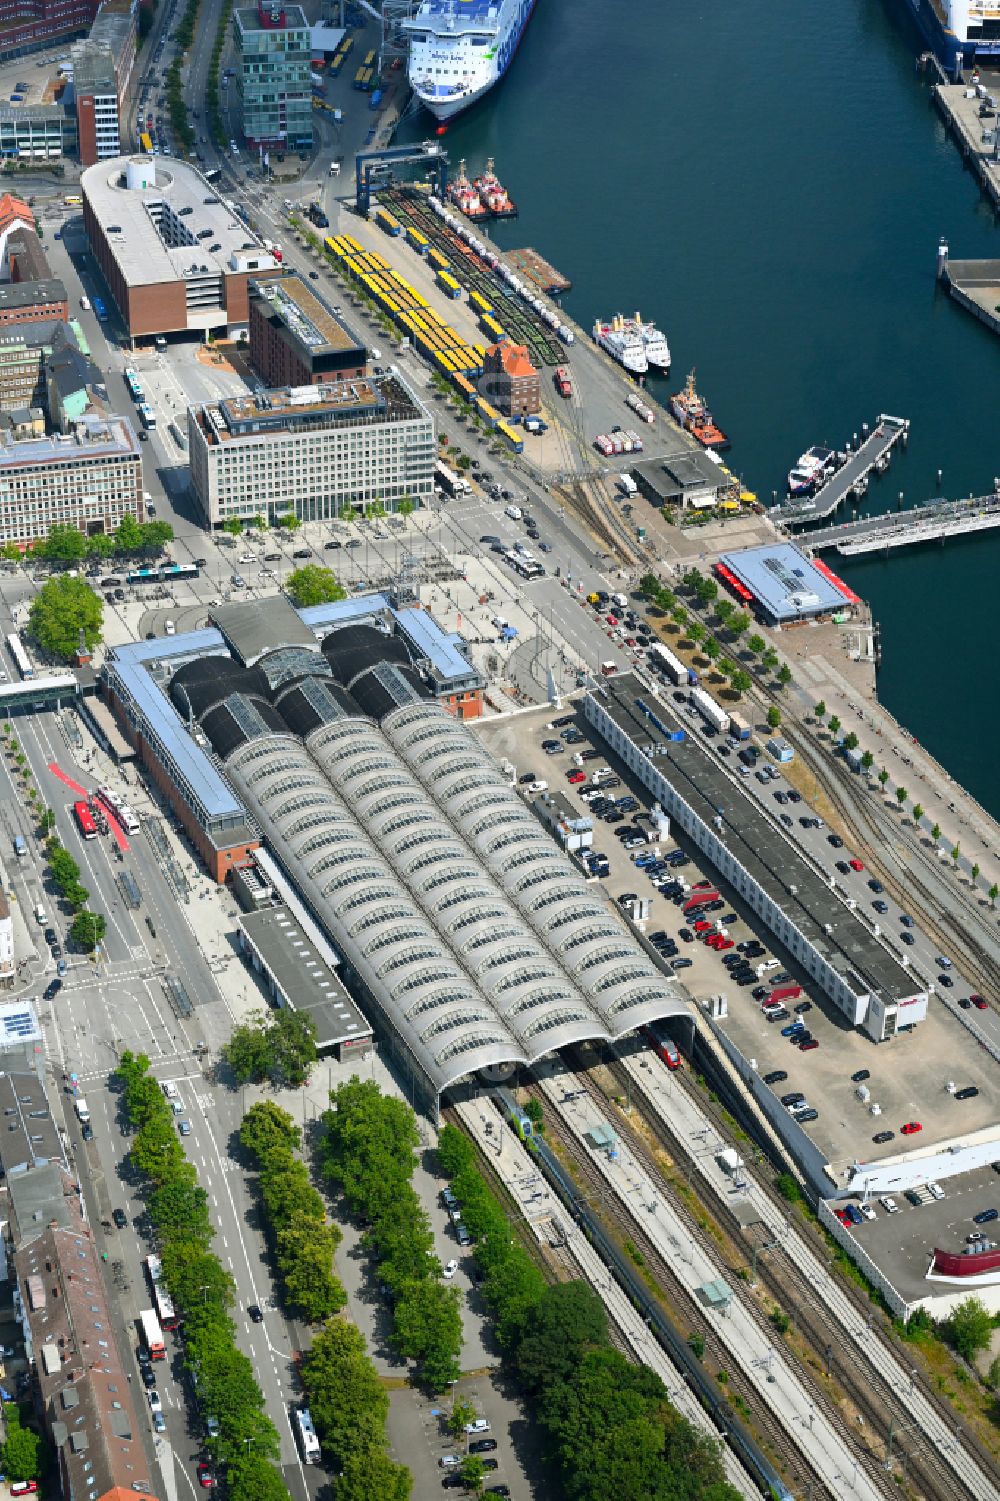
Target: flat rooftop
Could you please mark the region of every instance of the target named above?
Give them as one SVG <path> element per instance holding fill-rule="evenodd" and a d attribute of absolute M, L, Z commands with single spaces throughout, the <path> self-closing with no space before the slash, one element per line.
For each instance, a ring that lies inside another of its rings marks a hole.
<path fill-rule="evenodd" d="M 89 166 L 81 175 L 81 191 L 129 285 L 157 285 L 207 274 L 276 269 L 277 262 L 195 166 L 170 157 L 120 157 Z M 126 187 L 126 170 L 130 160 L 148 186 Z"/>
<path fill-rule="evenodd" d="M 329 353 L 340 353 L 358 350 L 364 355 L 364 346 L 295 272 L 283 277 L 251 282 L 251 292 L 269 304 L 272 316 L 283 324 L 294 338 L 306 347 L 313 358 Z"/>
<path fill-rule="evenodd" d="M 244 32 L 265 31 L 278 32 L 291 29 L 309 29 L 305 15 L 300 6 L 287 4 L 279 6 L 283 19 L 283 24 L 276 25 L 262 19 L 257 9 L 239 7 L 235 12 L 240 27 Z"/>
<path fill-rule="evenodd" d="M 80 459 L 140 454 L 139 444 L 129 420 L 124 417 L 115 416 L 104 419 L 82 419 L 76 431 L 69 435 L 55 434 L 46 437 L 7 441 L 0 439 L 0 468 L 20 467 L 32 464 L 58 462 L 77 463 Z"/>
<path fill-rule="evenodd" d="M 9 311 L 40 304 L 65 302 L 67 298 L 65 285 L 59 278 L 48 278 L 41 280 L 0 284 L 0 312 Z"/>
<path fill-rule="evenodd" d="M 840 609 L 845 606 L 845 597 L 806 554 L 790 543 L 778 543 L 722 554 L 720 561 L 761 603 L 772 618 L 779 622 Z"/>
<path fill-rule="evenodd" d="M 877 993 L 887 1002 L 898 1002 L 921 990 L 915 979 L 832 890 L 830 882 L 761 810 L 724 766 L 691 737 L 676 743 L 636 707 L 636 699 L 655 705 L 658 719 L 686 731 L 687 723 L 674 712 L 674 705 L 631 673 L 604 682 L 594 695 L 618 725 L 640 748 L 651 748 L 657 766 L 703 822 L 715 827 L 733 855 L 845 981 L 854 994 Z"/>
<path fill-rule="evenodd" d="M 380 376 L 350 378 L 313 385 L 276 389 L 230 397 L 192 409 L 209 448 L 274 435 L 296 435 L 306 432 L 329 430 L 359 422 L 384 422 L 410 420 L 428 415 L 413 397 L 396 371 Z"/>
<path fill-rule="evenodd" d="M 335 972 L 320 953 L 288 907 L 280 905 L 244 914 L 239 919 L 241 928 L 287 1004 L 312 1018 L 317 1028 L 317 1047 L 322 1050 L 348 1043 L 359 1044 L 372 1038 L 372 1028 L 353 1001 Z"/>

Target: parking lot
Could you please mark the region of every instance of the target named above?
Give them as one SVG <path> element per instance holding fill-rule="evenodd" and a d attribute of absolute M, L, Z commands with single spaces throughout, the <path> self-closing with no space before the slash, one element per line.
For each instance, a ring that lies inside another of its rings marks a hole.
<path fill-rule="evenodd" d="M 937 1186 L 940 1198 L 926 1192 L 902 1191 L 873 1196 L 861 1224 L 845 1226 L 880 1267 L 884 1267 L 896 1290 L 909 1301 L 924 1297 L 934 1290 L 925 1277 L 934 1248 L 960 1253 L 979 1235 L 981 1248 L 1000 1245 L 1000 1218 L 977 1225 L 974 1216 L 1000 1209 L 1000 1171 L 985 1168 L 942 1181 Z M 895 1206 L 891 1213 L 886 1206 L 887 1198 Z"/>

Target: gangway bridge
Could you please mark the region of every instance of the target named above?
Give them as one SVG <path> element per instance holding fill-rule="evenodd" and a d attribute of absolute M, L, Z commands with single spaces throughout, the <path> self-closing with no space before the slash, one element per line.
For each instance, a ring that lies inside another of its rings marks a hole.
<path fill-rule="evenodd" d="M 888 465 L 892 450 L 899 441 L 906 442 L 910 420 L 881 414 L 875 428 L 855 451 L 850 453 L 846 461 L 812 497 L 788 500 L 770 508 L 767 515 L 778 524 L 788 526 L 800 525 L 829 516 L 849 497 L 859 497 L 865 493 L 870 475 L 874 471 L 882 472 Z"/>
<path fill-rule="evenodd" d="M 843 556 L 853 556 L 884 551 L 905 546 L 936 541 L 1000 527 L 1000 491 L 989 495 L 957 501 L 935 500 L 908 510 L 890 512 L 877 516 L 820 529 L 800 535 L 800 541 L 813 551 L 834 549 Z"/>

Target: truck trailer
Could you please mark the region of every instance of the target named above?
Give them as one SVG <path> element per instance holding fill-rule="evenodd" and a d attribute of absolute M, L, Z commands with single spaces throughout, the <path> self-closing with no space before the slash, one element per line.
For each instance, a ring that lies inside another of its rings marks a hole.
<path fill-rule="evenodd" d="M 693 688 L 690 695 L 690 701 L 705 720 L 722 734 L 729 729 L 730 715 L 718 705 L 712 696 L 700 688 Z"/>

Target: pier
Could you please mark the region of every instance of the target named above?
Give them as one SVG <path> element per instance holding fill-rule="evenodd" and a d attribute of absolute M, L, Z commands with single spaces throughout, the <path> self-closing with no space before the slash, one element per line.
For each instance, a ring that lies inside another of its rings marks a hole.
<path fill-rule="evenodd" d="M 1000 527 L 1000 494 L 995 494 L 955 501 L 936 501 L 908 510 L 893 512 L 817 530 L 800 538 L 813 551 L 834 549 L 843 556 L 855 556 L 945 539 Z"/>
<path fill-rule="evenodd" d="M 983 84 L 935 84 L 932 91 L 935 103 L 947 122 L 963 156 L 975 173 L 985 193 L 995 207 L 1000 211 L 1000 146 L 997 135 L 998 120 L 994 112 L 996 105 Z M 986 116 L 979 112 L 984 109 L 991 111 Z"/>
<path fill-rule="evenodd" d="M 572 282 L 558 271 L 534 249 L 527 247 L 522 249 L 514 249 L 505 252 L 507 260 L 514 266 L 518 273 L 532 282 L 537 289 L 549 296 L 555 296 L 571 290 Z"/>
<path fill-rule="evenodd" d="M 872 471 L 882 472 L 888 465 L 890 454 L 897 442 L 904 441 L 909 428 L 909 420 L 881 414 L 877 426 L 828 481 L 810 498 L 788 500 L 770 509 L 768 515 L 778 524 L 799 525 L 831 515 L 849 496 L 863 493 Z"/>
<path fill-rule="evenodd" d="M 938 250 L 938 277 L 947 286 L 951 297 L 994 332 L 1000 334 L 1000 259 L 972 260 L 949 260 L 947 243 L 942 241 Z"/>

